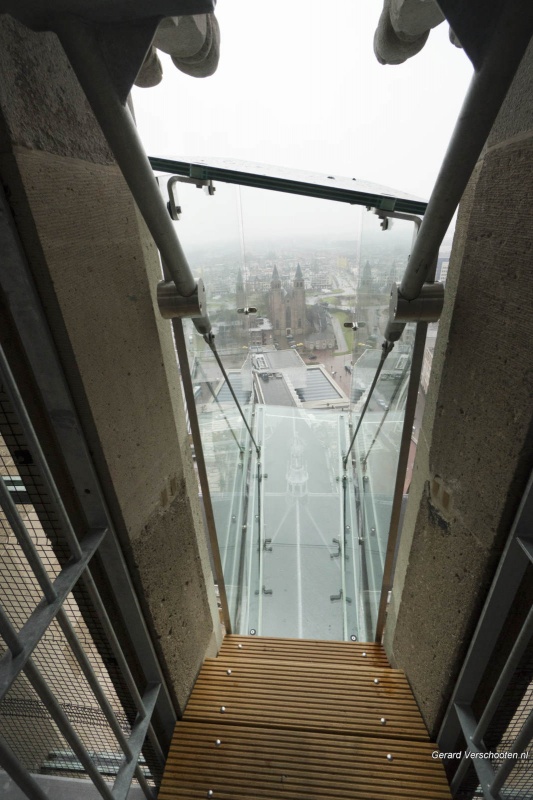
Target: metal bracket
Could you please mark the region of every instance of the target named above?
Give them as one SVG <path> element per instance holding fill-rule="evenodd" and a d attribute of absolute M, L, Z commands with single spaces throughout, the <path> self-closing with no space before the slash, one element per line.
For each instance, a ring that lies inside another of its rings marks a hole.
<path fill-rule="evenodd" d="M 437 322 L 442 312 L 444 300 L 444 284 L 437 282 L 433 283 L 427 283 L 423 285 L 419 296 L 410 301 L 400 295 L 399 284 L 394 283 L 391 288 L 389 311 L 389 323 L 424 322 Z"/>
<path fill-rule="evenodd" d="M 169 187 L 172 182 L 178 182 L 190 184 L 196 186 L 196 188 L 203 188 L 206 190 L 206 194 L 212 196 L 216 193 L 216 188 L 211 179 L 206 178 L 179 176 L 172 176 L 168 183 Z"/>
<path fill-rule="evenodd" d="M 168 199 L 167 206 L 168 211 L 172 220 L 179 221 L 182 211 L 176 189 L 176 183 L 185 183 L 194 185 L 198 188 L 204 188 L 207 194 L 211 196 L 215 194 L 216 188 L 213 184 L 212 180 L 206 178 L 205 180 L 173 175 L 168 179 L 167 184 Z M 156 179 L 158 185 L 163 186 L 163 176 Z"/>
<path fill-rule="evenodd" d="M 157 286 L 157 299 L 159 310 L 163 318 L 167 319 L 178 318 L 200 318 L 205 316 L 206 302 L 206 297 L 205 288 L 202 280 L 198 280 L 194 293 L 188 296 L 184 296 L 179 293 L 173 281 L 160 281 Z"/>

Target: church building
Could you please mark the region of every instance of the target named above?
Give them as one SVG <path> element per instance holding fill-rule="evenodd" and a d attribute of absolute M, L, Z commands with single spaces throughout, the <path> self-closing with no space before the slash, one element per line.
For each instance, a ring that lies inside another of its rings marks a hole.
<path fill-rule="evenodd" d="M 270 312 L 274 335 L 297 335 L 305 333 L 307 325 L 306 318 L 305 290 L 304 279 L 300 265 L 298 264 L 292 283 L 292 287 L 288 290 L 282 287 L 281 281 L 276 265 L 273 269 L 270 294 Z"/>

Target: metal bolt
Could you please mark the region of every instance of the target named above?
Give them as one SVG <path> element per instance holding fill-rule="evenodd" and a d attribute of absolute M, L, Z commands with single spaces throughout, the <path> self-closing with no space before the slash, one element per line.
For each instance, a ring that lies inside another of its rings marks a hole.
<path fill-rule="evenodd" d="M 239 645 L 238 643 L 238 648 L 241 649 L 243 648 L 243 646 L 241 642 Z"/>
<path fill-rule="evenodd" d="M 213 790 L 209 789 L 207 793 L 207 797 L 211 798 L 212 796 L 213 798 L 214 794 Z"/>
<path fill-rule="evenodd" d="M 220 712 L 223 713 L 227 712 L 226 711 L 226 707 L 225 706 L 221 706 L 220 708 Z"/>
<path fill-rule="evenodd" d="M 379 684 L 379 679 L 377 678 L 374 679 L 374 684 Z"/>
<path fill-rule="evenodd" d="M 352 642 L 356 642 L 357 640 L 357 636 L 355 635 L 351 635 L 350 638 Z"/>
<path fill-rule="evenodd" d="M 252 628 L 251 630 L 250 628 L 250 635 L 256 635 L 256 629 Z"/>
<path fill-rule="evenodd" d="M 362 655 L 362 657 L 367 657 L 367 653 L 365 652 L 363 652 Z"/>
<path fill-rule="evenodd" d="M 382 717 L 380 720 L 380 723 L 383 725 L 387 724 L 386 723 L 386 718 Z"/>
<path fill-rule="evenodd" d="M 215 744 L 217 747 L 221 745 L 221 741 L 220 739 L 216 739 L 215 742 Z"/>
<path fill-rule="evenodd" d="M 231 675 L 232 674 L 232 670 L 230 669 L 227 670 L 227 675 Z"/>
<path fill-rule="evenodd" d="M 388 761 L 392 761 L 393 759 L 393 758 L 392 754 L 388 753 L 386 757 Z"/>

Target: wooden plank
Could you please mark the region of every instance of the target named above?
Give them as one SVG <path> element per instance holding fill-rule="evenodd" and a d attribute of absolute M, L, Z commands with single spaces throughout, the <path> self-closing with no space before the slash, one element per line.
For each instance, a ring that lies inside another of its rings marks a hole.
<path fill-rule="evenodd" d="M 289 658 L 293 660 L 310 661 L 314 660 L 323 661 L 325 656 L 329 661 L 355 663 L 365 660 L 370 664 L 380 663 L 384 668 L 390 665 L 383 649 L 380 645 L 372 643 L 332 642 L 317 640 L 275 639 L 263 637 L 252 637 L 229 635 L 223 640 L 220 655 L 225 656 L 232 654 L 242 659 L 262 654 L 270 659 Z"/>
<path fill-rule="evenodd" d="M 219 800 L 380 800 L 451 800 L 442 762 L 431 757 L 435 747 L 429 740 L 419 711 L 403 672 L 391 669 L 381 647 L 375 644 L 337 643 L 309 640 L 278 640 L 227 635 L 218 658 L 205 660 L 182 720 L 177 725 L 158 800 L 194 799 L 211 796 Z"/>
<path fill-rule="evenodd" d="M 431 753 L 436 747 L 430 743 L 413 745 L 388 739 L 373 739 L 366 737 L 341 737 L 303 732 L 296 734 L 282 730 L 268 731 L 251 727 L 220 730 L 218 726 L 182 722 L 178 724 L 158 800 L 169 800 L 180 797 L 206 797 L 210 788 L 214 798 L 237 798 L 305 798 L 321 800 L 332 798 L 387 800 L 450 800 L 450 794 L 441 762 L 431 759 Z M 393 756 L 392 761 L 387 760 L 387 752 Z"/>

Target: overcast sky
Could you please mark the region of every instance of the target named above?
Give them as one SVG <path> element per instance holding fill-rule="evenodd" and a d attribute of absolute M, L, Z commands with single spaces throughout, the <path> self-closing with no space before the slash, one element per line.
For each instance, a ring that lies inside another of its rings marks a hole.
<path fill-rule="evenodd" d="M 254 0 L 219 0 L 216 13 L 221 29 L 221 57 L 217 73 L 206 79 L 194 79 L 178 71 L 163 54 L 163 83 L 152 89 L 134 89 L 134 101 L 138 125 L 148 154 L 197 158 L 220 155 L 369 180 L 428 198 L 473 71 L 464 52 L 450 45 L 446 23 L 433 30 L 422 52 L 401 66 L 381 66 L 376 60 L 371 46 L 381 7 L 379 0 L 331 0 L 327 5 L 321 0 L 270 0 L 265 4 Z"/>

